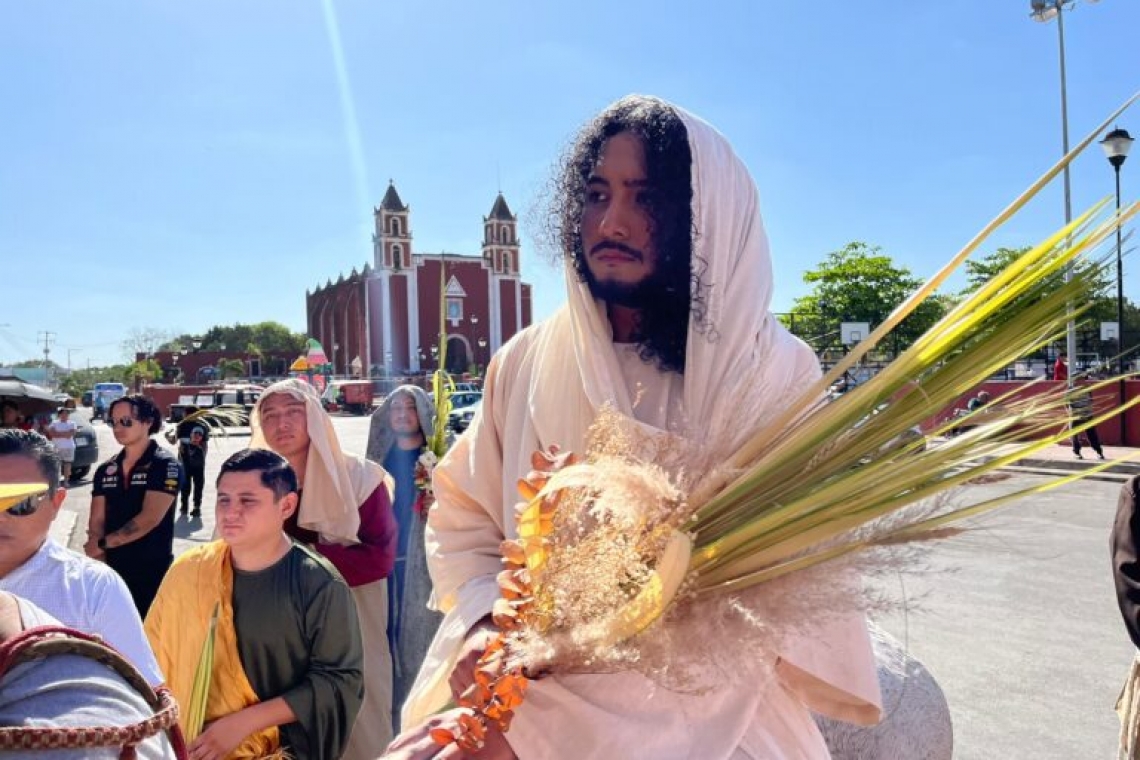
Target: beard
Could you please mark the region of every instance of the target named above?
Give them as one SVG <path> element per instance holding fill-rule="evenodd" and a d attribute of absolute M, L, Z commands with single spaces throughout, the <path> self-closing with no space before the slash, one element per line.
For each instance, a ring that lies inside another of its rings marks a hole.
<path fill-rule="evenodd" d="M 651 302 L 653 297 L 659 290 L 653 281 L 653 276 L 647 276 L 637 283 L 632 283 L 610 280 L 599 280 L 586 268 L 585 281 L 592 295 L 596 298 L 608 304 L 635 309 L 642 309 Z"/>

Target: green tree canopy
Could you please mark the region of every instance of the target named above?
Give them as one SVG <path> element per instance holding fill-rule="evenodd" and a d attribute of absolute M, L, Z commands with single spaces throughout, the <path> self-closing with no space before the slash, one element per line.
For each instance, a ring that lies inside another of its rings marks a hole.
<path fill-rule="evenodd" d="M 222 380 L 241 377 L 246 374 L 246 366 L 244 362 L 239 359 L 227 359 L 220 360 L 218 367 L 219 372 Z"/>
<path fill-rule="evenodd" d="M 966 262 L 967 284 L 961 295 L 971 294 L 1031 249 L 1027 246 L 1018 248 L 1001 247 L 980 259 Z M 1090 309 L 1082 315 L 1081 320 L 1088 328 L 1095 330 L 1100 322 L 1117 322 L 1117 308 L 1114 267 L 1102 267 L 1096 278 L 1096 292 Z M 1140 335 L 1140 308 L 1126 297 L 1123 302 L 1124 331 L 1129 345 L 1135 344 L 1135 336 Z M 1064 272 L 1057 272 L 1047 280 L 1050 290 L 1060 287 L 1064 280 Z M 1081 261 L 1076 265 L 1083 270 L 1099 265 L 1093 262 Z"/>
<path fill-rule="evenodd" d="M 829 253 L 817 267 L 804 273 L 804 281 L 812 287 L 811 293 L 795 300 L 791 313 L 783 318 L 785 323 L 817 349 L 840 344 L 840 323 L 845 322 L 869 322 L 873 329 L 923 283 L 907 269 L 897 264 L 878 247 L 856 241 L 846 245 L 843 249 Z M 950 300 L 944 297 L 934 296 L 923 303 L 896 328 L 895 335 L 887 340 L 886 345 L 903 350 L 946 313 Z"/>
<path fill-rule="evenodd" d="M 128 382 L 130 378 L 126 375 L 129 368 L 126 364 L 106 367 L 95 367 L 87 369 L 78 369 L 60 377 L 60 383 L 61 391 L 78 398 L 85 392 L 92 389 L 96 382 Z"/>
<path fill-rule="evenodd" d="M 191 349 L 195 340 L 201 341 L 200 350 L 212 351 L 221 350 L 224 344 L 226 351 L 242 351 L 254 355 L 262 355 L 273 352 L 302 353 L 305 349 L 306 336 L 302 333 L 295 333 L 283 324 L 273 321 L 265 321 L 254 324 L 245 324 L 237 323 L 231 326 L 214 326 L 199 336 L 184 334 L 170 340 L 161 347 L 165 350 Z"/>

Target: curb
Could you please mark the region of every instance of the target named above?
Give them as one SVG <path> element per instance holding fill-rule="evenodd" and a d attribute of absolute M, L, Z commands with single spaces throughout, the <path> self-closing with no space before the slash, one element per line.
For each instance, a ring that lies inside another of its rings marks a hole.
<path fill-rule="evenodd" d="M 1100 464 L 1100 460 L 1066 460 L 1031 458 L 1017 460 L 1014 464 L 1018 466 L 1029 467 L 1070 472 L 1089 470 Z M 1118 475 L 1129 476 L 1140 474 L 1140 463 L 1134 462 L 1123 462 L 1106 467 L 1102 472 Z"/>

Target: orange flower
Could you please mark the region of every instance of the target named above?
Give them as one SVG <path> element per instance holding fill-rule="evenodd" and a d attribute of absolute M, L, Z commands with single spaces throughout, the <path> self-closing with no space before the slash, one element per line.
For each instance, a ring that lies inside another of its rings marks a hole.
<path fill-rule="evenodd" d="M 525 565 L 526 554 L 525 549 L 519 541 L 505 540 L 500 545 L 500 551 L 503 557 L 503 561 L 507 566 L 524 567 Z"/>

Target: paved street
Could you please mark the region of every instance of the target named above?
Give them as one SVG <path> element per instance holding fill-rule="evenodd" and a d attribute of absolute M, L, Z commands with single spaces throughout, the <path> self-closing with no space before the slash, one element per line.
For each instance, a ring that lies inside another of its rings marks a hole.
<path fill-rule="evenodd" d="M 1106 544 L 1119 482 L 1087 481 L 1022 501 L 978 523 L 973 532 L 934 547 L 927 558 L 929 571 L 904 579 L 908 613 L 890 615 L 880 622 L 933 671 L 946 693 L 953 712 L 957 760 L 1009 759 L 1066 760 L 1114 756 L 1118 723 L 1112 708 L 1134 651 L 1115 608 Z M 213 480 L 224 457 L 248 444 L 248 433 L 212 440 L 203 521 L 178 520 L 177 552 L 208 539 L 212 531 Z M 960 498 L 969 501 L 1045 483 L 1045 477 L 1020 472 L 998 483 L 964 489 Z M 70 547 L 82 549 L 90 489 L 88 482 L 72 490 L 64 507 L 77 518 Z M 366 448 L 368 418 L 340 417 L 334 422 L 346 450 L 360 454 Z M 118 449 L 108 428 L 95 423 L 104 460 Z M 894 582 L 891 589 L 901 599 L 903 587 Z"/>

